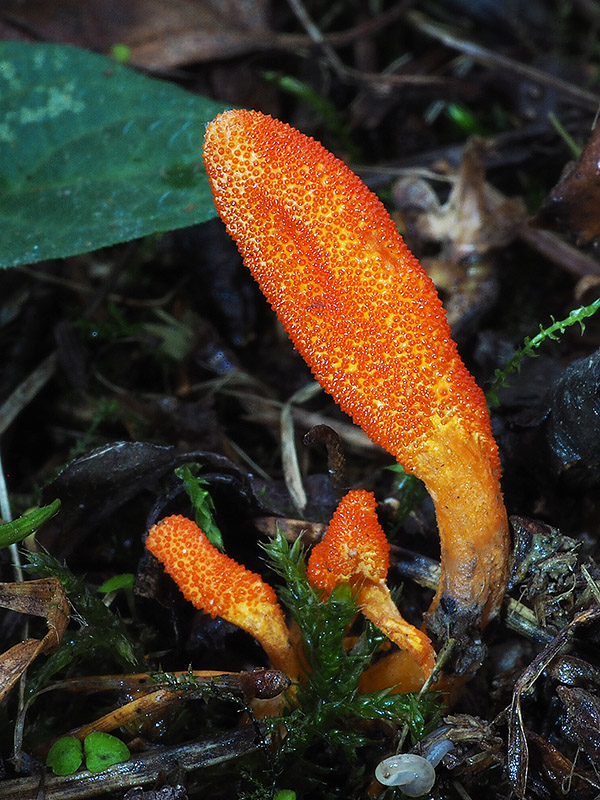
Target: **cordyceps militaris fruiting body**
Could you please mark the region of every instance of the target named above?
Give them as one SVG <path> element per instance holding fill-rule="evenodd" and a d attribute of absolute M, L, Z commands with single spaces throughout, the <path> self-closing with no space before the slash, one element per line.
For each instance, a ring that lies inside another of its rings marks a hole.
<path fill-rule="evenodd" d="M 291 679 L 296 680 L 300 672 L 296 654 L 291 643 L 283 612 L 277 601 L 274 590 L 257 575 L 236 562 L 213 546 L 195 522 L 180 515 L 173 515 L 162 520 L 151 528 L 145 545 L 164 566 L 186 598 L 197 607 L 214 617 L 219 616 L 247 631 L 262 645 L 274 667 L 286 673 Z"/>
<path fill-rule="evenodd" d="M 348 492 L 340 502 L 322 540 L 312 548 L 307 567 L 307 576 L 312 586 L 329 595 L 334 588 L 342 583 L 347 583 L 355 590 L 357 601 L 364 615 L 369 619 L 393 642 L 417 664 L 424 680 L 430 675 L 435 663 L 435 653 L 428 636 L 404 620 L 394 602 L 386 583 L 386 578 L 389 567 L 389 544 L 376 516 L 376 500 L 372 493 L 360 490 L 353 490 Z M 398 674 L 396 682 L 406 690 L 406 676 Z"/>
<path fill-rule="evenodd" d="M 439 641 L 453 636 L 460 643 L 478 642 L 479 630 L 498 611 L 505 591 L 509 539 L 506 515 L 499 486 L 500 466 L 484 396 L 460 358 L 435 287 L 406 246 L 382 203 L 344 164 L 314 140 L 283 123 L 254 111 L 225 111 L 207 126 L 203 155 L 217 210 L 259 285 L 295 345 L 324 388 L 369 436 L 424 482 L 435 504 L 441 545 L 441 579 L 427 618 L 428 629 Z M 464 653 L 463 669 L 477 659 L 477 644 L 470 654 Z"/>

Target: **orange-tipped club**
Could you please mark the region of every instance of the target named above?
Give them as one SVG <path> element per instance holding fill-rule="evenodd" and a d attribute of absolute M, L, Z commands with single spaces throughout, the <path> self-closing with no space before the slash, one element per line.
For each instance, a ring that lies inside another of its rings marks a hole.
<path fill-rule="evenodd" d="M 256 112 L 234 111 L 223 113 L 206 127 L 204 158 L 217 209 L 246 262 L 294 343 L 324 387 L 371 438 L 392 453 L 407 470 L 422 479 L 435 503 L 441 544 L 441 580 L 428 617 L 429 630 L 438 638 L 478 642 L 479 630 L 498 611 L 505 591 L 509 543 L 507 521 L 499 484 L 499 459 L 483 394 L 460 359 L 435 288 L 405 244 L 379 199 L 341 162 L 319 144 L 285 124 Z M 478 643 L 471 656 L 464 654 L 465 669 L 478 659 Z"/>
<path fill-rule="evenodd" d="M 299 673 L 298 661 L 291 644 L 283 613 L 277 601 L 275 593 L 261 578 L 216 549 L 208 540 L 196 523 L 182 516 L 176 515 L 164 519 L 150 529 L 145 546 L 164 566 L 187 600 L 214 617 L 219 616 L 247 631 L 261 644 L 274 668 L 286 673 L 292 680 L 297 680 Z"/>
<path fill-rule="evenodd" d="M 435 661 L 435 652 L 429 639 L 424 633 L 408 623 L 401 615 L 391 596 L 385 581 L 389 567 L 389 545 L 377 518 L 375 497 L 372 493 L 358 490 L 349 492 L 341 501 L 334 514 L 324 538 L 312 549 L 308 564 L 307 575 L 312 585 L 328 594 L 336 586 L 342 583 L 348 583 L 357 591 L 357 600 L 363 614 L 403 651 L 407 652 L 423 671 L 423 680 L 431 674 Z"/>

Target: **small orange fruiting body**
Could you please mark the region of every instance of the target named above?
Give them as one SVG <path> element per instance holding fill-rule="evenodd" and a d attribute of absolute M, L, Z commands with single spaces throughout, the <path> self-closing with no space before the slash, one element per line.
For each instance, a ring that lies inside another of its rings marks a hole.
<path fill-rule="evenodd" d="M 355 490 L 347 493 L 339 503 L 323 539 L 312 548 L 308 563 L 307 574 L 312 585 L 329 594 L 340 583 L 346 582 L 353 586 L 359 585 L 366 580 L 385 582 L 389 568 L 389 544 L 375 513 L 376 503 L 374 495 L 367 491 Z"/>
<path fill-rule="evenodd" d="M 389 545 L 377 518 L 375 497 L 372 493 L 360 490 L 354 490 L 347 493 L 338 506 L 323 539 L 312 549 L 307 566 L 307 575 L 312 585 L 328 594 L 340 583 L 349 583 L 357 592 L 357 599 L 363 614 L 404 651 L 409 654 L 422 670 L 422 680 L 430 674 L 435 662 L 435 652 L 429 639 L 424 633 L 408 623 L 400 614 L 385 583 L 389 565 Z"/>
<path fill-rule="evenodd" d="M 298 678 L 298 664 L 289 640 L 289 635 L 282 609 L 279 605 L 274 591 L 260 576 L 246 569 L 213 546 L 195 522 L 180 515 L 172 515 L 150 528 L 145 547 L 163 564 L 186 598 L 198 608 L 214 616 L 220 616 L 248 632 L 260 642 L 275 668 L 285 671 L 292 680 Z"/>
<path fill-rule="evenodd" d="M 395 650 L 385 655 L 369 667 L 362 675 L 359 682 L 359 688 L 361 692 L 373 692 L 387 690 L 393 692 L 418 692 L 422 689 L 424 681 L 424 671 L 416 661 L 412 652 L 404 650 Z"/>

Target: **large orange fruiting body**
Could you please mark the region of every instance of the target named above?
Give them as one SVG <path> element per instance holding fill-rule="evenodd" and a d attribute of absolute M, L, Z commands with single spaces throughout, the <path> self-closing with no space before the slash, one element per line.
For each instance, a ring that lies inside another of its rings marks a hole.
<path fill-rule="evenodd" d="M 260 576 L 246 569 L 213 546 L 195 522 L 180 515 L 175 515 L 164 519 L 150 529 L 145 545 L 164 566 L 167 572 L 177 584 L 187 600 L 214 617 L 219 616 L 247 631 L 260 642 L 274 667 L 285 672 L 294 680 L 298 677 L 298 664 L 290 642 L 288 629 L 274 591 Z"/>
<path fill-rule="evenodd" d="M 377 518 L 375 496 L 370 492 L 355 490 L 347 493 L 340 502 L 321 542 L 313 547 L 308 561 L 307 575 L 311 584 L 328 594 L 339 584 L 348 583 L 356 589 L 358 602 L 363 613 L 370 620 L 403 651 L 408 653 L 421 669 L 421 682 L 431 674 L 435 661 L 435 653 L 430 640 L 425 634 L 404 620 L 393 600 L 385 581 L 389 567 L 389 544 Z M 403 684 L 403 675 L 398 675 L 394 683 Z"/>
<path fill-rule="evenodd" d="M 292 340 L 321 384 L 373 439 L 400 459 L 406 469 L 413 471 L 423 446 L 439 426 L 449 424 L 458 413 L 465 428 L 477 432 L 497 469 L 498 457 L 482 392 L 458 356 L 436 289 L 406 246 L 382 203 L 353 172 L 318 143 L 279 121 L 249 110 L 223 113 L 207 127 L 204 157 L 218 212 Z"/>
<path fill-rule="evenodd" d="M 405 244 L 382 204 L 354 173 L 318 143 L 285 124 L 259 113 L 244 110 L 225 112 L 207 126 L 203 155 L 218 212 L 284 327 L 320 383 L 372 438 L 389 451 L 408 469 L 424 481 L 436 505 L 441 542 L 442 576 L 432 611 L 444 595 L 452 599 L 452 608 L 464 614 L 462 626 L 475 627 L 498 609 L 505 587 L 508 538 L 506 517 L 499 488 L 499 460 L 483 394 L 460 359 L 435 288 Z M 430 625 L 443 631 L 450 625 L 443 611 L 443 619 L 430 618 Z"/>

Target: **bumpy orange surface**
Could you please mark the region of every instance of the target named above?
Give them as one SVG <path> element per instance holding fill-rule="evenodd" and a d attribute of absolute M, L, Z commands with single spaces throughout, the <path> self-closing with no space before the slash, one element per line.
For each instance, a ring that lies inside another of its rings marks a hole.
<path fill-rule="evenodd" d="M 313 586 L 330 593 L 339 583 L 346 582 L 355 585 L 367 579 L 377 582 L 385 581 L 389 567 L 389 544 L 376 516 L 376 500 L 372 493 L 359 490 L 348 492 L 338 505 L 323 540 L 312 548 L 306 573 Z"/>
<path fill-rule="evenodd" d="M 220 115 L 206 127 L 204 158 L 217 209 L 246 262 L 294 343 L 321 384 L 364 430 L 424 482 L 435 504 L 441 543 L 441 579 L 426 622 L 438 640 L 469 640 L 499 610 L 505 590 L 509 547 L 508 525 L 499 483 L 499 459 L 483 394 L 460 359 L 435 288 L 405 244 L 383 206 L 356 175 L 317 142 L 281 122 L 253 111 L 231 111 Z"/>
<path fill-rule="evenodd" d="M 175 515 L 164 519 L 150 529 L 145 546 L 161 561 L 186 598 L 198 608 L 214 616 L 220 616 L 252 634 L 261 643 L 275 668 L 288 672 L 291 677 L 296 677 L 297 665 L 291 647 L 283 613 L 277 601 L 274 590 L 258 575 L 248 570 L 215 548 L 194 521 L 179 515 Z"/>
<path fill-rule="evenodd" d="M 203 155 L 219 213 L 284 327 L 318 379 L 373 440 L 385 447 L 409 470 L 416 469 L 415 457 L 436 429 L 459 418 L 462 428 L 478 435 L 497 469 L 498 457 L 482 392 L 459 358 L 435 288 L 405 244 L 381 202 L 355 174 L 317 142 L 279 121 L 250 110 L 221 113 L 207 128 Z"/>
<path fill-rule="evenodd" d="M 307 568 L 307 575 L 312 585 L 328 593 L 336 586 L 345 582 L 357 587 L 357 599 L 363 614 L 404 651 L 410 654 L 421 670 L 423 680 L 430 674 L 435 662 L 435 653 L 428 636 L 404 620 L 393 601 L 385 581 L 389 566 L 389 544 L 377 518 L 375 497 L 372 493 L 360 490 L 348 492 L 340 502 L 322 541 L 312 549 Z M 403 678 L 398 675 L 394 683 L 403 684 Z"/>

